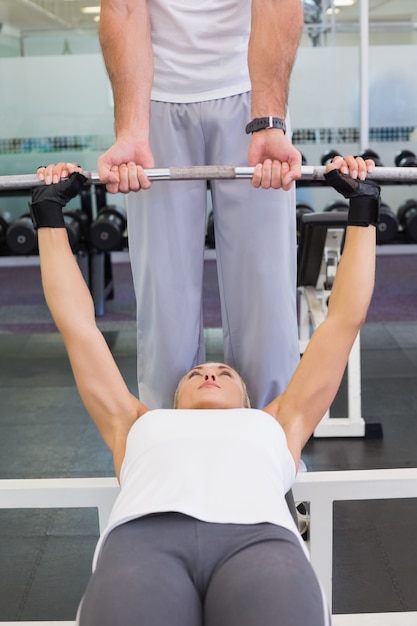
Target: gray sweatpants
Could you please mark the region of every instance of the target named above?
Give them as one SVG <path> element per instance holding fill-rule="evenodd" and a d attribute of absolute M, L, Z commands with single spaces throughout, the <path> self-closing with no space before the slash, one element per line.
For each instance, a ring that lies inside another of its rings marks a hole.
<path fill-rule="evenodd" d="M 328 610 L 317 578 L 296 537 L 289 530 L 270 524 L 244 525 L 207 523 L 176 513 L 149 516 L 129 522 L 113 530 L 104 544 L 94 573 L 89 583 L 79 611 L 79 626 L 247 626 L 312 626 L 326 626 L 330 623 Z"/>
<path fill-rule="evenodd" d="M 253 189 L 249 180 L 227 180 L 212 182 L 217 259 L 224 340 L 225 361 L 237 370 L 246 381 L 253 406 L 261 409 L 285 389 L 299 359 L 296 307 L 296 236 L 295 191 Z M 137 304 L 138 344 L 138 378 L 140 399 L 150 408 L 171 407 L 176 386 L 180 378 L 195 365 L 206 360 L 202 323 L 202 291 L 207 189 L 205 181 L 154 182 L 150 190 L 129 194 L 127 198 L 129 247 Z M 151 143 L 156 167 L 208 164 L 246 166 L 249 141 L 244 129 L 250 118 L 250 93 L 207 102 L 186 104 L 151 102 Z"/>

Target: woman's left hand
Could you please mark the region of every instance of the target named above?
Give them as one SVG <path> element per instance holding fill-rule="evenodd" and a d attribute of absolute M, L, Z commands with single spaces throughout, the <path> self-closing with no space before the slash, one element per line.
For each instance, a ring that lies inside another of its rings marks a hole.
<path fill-rule="evenodd" d="M 375 166 L 375 162 L 369 158 L 365 160 L 361 157 L 347 156 L 343 157 L 338 154 L 326 167 L 326 172 L 330 172 L 331 170 L 338 169 L 344 174 L 349 175 L 354 179 L 358 178 L 364 180 L 368 173 L 373 173 Z"/>

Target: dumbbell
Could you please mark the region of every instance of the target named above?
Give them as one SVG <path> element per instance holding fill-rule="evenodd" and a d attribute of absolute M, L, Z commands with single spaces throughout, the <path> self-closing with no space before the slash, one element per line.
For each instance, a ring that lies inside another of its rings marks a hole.
<path fill-rule="evenodd" d="M 386 203 L 381 203 L 380 210 L 380 221 L 377 230 L 377 243 L 379 244 L 386 243 L 394 239 L 398 231 L 398 220 L 394 213 Z M 324 209 L 325 212 L 333 212 L 342 211 L 347 212 L 349 208 L 349 203 L 343 200 L 336 199 L 328 204 Z"/>
<path fill-rule="evenodd" d="M 417 242 L 417 199 L 409 199 L 404 203 L 400 206 L 397 213 L 399 222 L 407 235 L 410 239 Z"/>
<path fill-rule="evenodd" d="M 417 167 L 417 156 L 411 150 L 404 149 L 398 153 L 395 157 L 394 162 L 397 167 Z"/>
<path fill-rule="evenodd" d="M 381 201 L 379 215 L 379 222 L 377 227 L 376 238 L 377 244 L 385 244 L 395 239 L 398 233 L 399 221 L 394 211 L 385 203 Z"/>
<path fill-rule="evenodd" d="M 86 240 L 90 224 L 90 218 L 84 210 L 76 209 L 74 210 L 67 210 L 63 212 L 65 224 L 67 231 L 71 248 L 74 253 L 78 252 L 80 245 Z"/>
<path fill-rule="evenodd" d="M 37 232 L 33 225 L 32 220 L 29 213 L 25 213 L 16 220 L 8 229 L 6 235 L 6 243 L 11 252 L 20 255 L 29 255 L 37 252 Z"/>
<path fill-rule="evenodd" d="M 215 243 L 214 220 L 214 216 L 213 211 L 210 211 L 210 212 L 207 219 L 206 232 L 205 244 L 208 248 L 213 249 L 215 248 Z"/>
<path fill-rule="evenodd" d="M 361 151 L 358 156 L 362 157 L 365 161 L 367 159 L 371 159 L 375 162 L 375 166 L 379 167 L 383 167 L 383 164 L 378 153 L 371 149 L 366 149 L 362 151 Z"/>
<path fill-rule="evenodd" d="M 297 242 L 301 233 L 302 216 L 305 214 L 314 212 L 314 208 L 310 205 L 306 203 L 301 202 L 297 202 L 296 207 L 296 222 L 297 238 Z"/>
<path fill-rule="evenodd" d="M 107 206 L 107 193 L 106 186 L 102 184 L 97 184 L 95 187 L 96 205 L 97 211 L 98 213 Z"/>
<path fill-rule="evenodd" d="M 6 243 L 6 234 L 9 228 L 13 222 L 13 218 L 11 214 L 7 211 L 2 210 L 4 211 L 0 211 L 0 246 Z"/>
<path fill-rule="evenodd" d="M 366 149 L 357 154 L 365 160 L 370 159 L 374 160 L 376 166 L 381 167 L 383 166 L 383 164 L 378 153 L 371 149 Z M 323 154 L 321 158 L 321 164 L 324 166 L 328 164 L 332 161 L 335 156 L 341 156 L 340 152 L 332 149 Z"/>
<path fill-rule="evenodd" d="M 327 204 L 324 209 L 325 212 L 342 211 L 348 211 L 349 209 L 349 203 L 343 200 L 337 199 L 336 199 Z"/>
<path fill-rule="evenodd" d="M 79 195 L 81 203 L 81 211 L 87 215 L 91 223 L 93 212 L 92 201 L 91 190 L 91 186 L 83 186 L 80 191 Z"/>
<path fill-rule="evenodd" d="M 98 250 L 105 251 L 117 250 L 122 247 L 123 239 L 127 224 L 127 220 L 125 212 L 120 207 L 108 206 L 101 209 L 98 214 L 96 219 L 90 224 L 88 235 L 88 239 L 92 246 Z"/>
<path fill-rule="evenodd" d="M 333 158 L 337 156 L 341 156 L 340 152 L 333 149 L 327 150 L 329 151 L 324 152 L 321 158 L 321 165 L 325 166 L 330 163 L 333 159 Z"/>

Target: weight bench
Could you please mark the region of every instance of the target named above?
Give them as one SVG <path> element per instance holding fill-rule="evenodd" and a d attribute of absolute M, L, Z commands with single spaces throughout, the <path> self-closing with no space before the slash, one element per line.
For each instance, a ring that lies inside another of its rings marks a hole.
<path fill-rule="evenodd" d="M 405 469 L 305 472 L 298 474 L 293 490 L 296 501 L 308 502 L 310 507 L 309 547 L 312 564 L 324 588 L 329 604 L 332 600 L 333 503 L 337 501 L 406 498 L 417 498 L 417 468 L 405 468 Z M 0 480 L 0 508 L 7 509 L 30 508 L 72 508 L 85 507 L 98 509 L 100 531 L 102 531 L 119 490 L 117 480 L 111 477 L 101 478 L 32 479 Z M 415 626 L 417 622 L 417 612 L 349 615 L 333 615 L 333 626 Z M 65 626 L 75 622 L 0 622 L 0 626 L 30 626 Z"/>
<path fill-rule="evenodd" d="M 347 212 L 343 211 L 308 213 L 301 216 L 300 233 L 298 247 L 297 284 L 299 295 L 299 335 L 300 355 L 304 351 L 313 332 L 327 315 L 327 304 L 342 251 L 347 223 Z M 371 425 L 366 425 L 362 416 L 361 395 L 360 332 L 358 334 L 349 357 L 347 369 L 347 417 L 332 418 L 328 410 L 314 432 L 314 437 L 363 437 L 371 433 Z M 373 436 L 381 436 L 382 431 L 379 425 L 373 424 Z"/>

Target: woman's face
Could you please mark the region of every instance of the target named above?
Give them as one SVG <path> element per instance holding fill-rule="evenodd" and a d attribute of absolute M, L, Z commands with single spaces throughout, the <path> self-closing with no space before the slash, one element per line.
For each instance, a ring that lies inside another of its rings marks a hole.
<path fill-rule="evenodd" d="M 245 387 L 242 380 L 235 370 L 224 364 L 220 363 L 206 363 L 195 367 L 186 374 L 181 380 L 178 386 L 176 397 L 175 408 L 184 409 L 236 408 L 248 406 Z"/>

